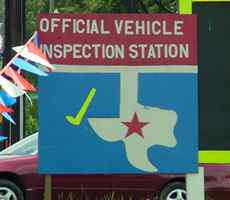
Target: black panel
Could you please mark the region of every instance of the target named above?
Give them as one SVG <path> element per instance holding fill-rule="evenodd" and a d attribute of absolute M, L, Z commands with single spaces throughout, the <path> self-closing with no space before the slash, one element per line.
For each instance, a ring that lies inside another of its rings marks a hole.
<path fill-rule="evenodd" d="M 200 150 L 230 150 L 230 3 L 193 3 L 193 13 L 198 14 L 198 56 L 199 78 L 199 118 Z"/>

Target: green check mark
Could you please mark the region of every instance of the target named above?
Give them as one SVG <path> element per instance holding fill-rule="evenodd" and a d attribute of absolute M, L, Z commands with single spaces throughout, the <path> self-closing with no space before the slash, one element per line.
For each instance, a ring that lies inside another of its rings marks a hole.
<path fill-rule="evenodd" d="M 72 115 L 68 115 L 67 114 L 66 119 L 70 124 L 75 125 L 76 125 L 76 126 L 80 124 L 90 104 L 96 92 L 96 88 L 91 88 L 91 89 L 83 104 L 80 109 L 81 110 L 77 113 L 76 117 L 70 116 Z"/>

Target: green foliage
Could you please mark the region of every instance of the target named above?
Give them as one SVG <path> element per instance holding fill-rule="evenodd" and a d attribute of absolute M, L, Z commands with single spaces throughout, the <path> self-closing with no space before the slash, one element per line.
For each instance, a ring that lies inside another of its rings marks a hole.
<path fill-rule="evenodd" d="M 36 29 L 36 17 L 38 13 L 44 12 L 48 12 L 49 10 L 49 1 L 47 0 L 26 0 L 26 30 L 27 38 L 31 36 L 32 34 Z"/>
<path fill-rule="evenodd" d="M 25 113 L 26 113 L 25 128 L 24 135 L 25 137 L 33 133 L 38 130 L 38 125 L 37 118 L 38 110 L 37 99 L 37 95 L 35 95 L 31 94 L 30 96 L 32 100 L 32 106 L 28 99 L 27 97 L 25 100 Z"/>
<path fill-rule="evenodd" d="M 84 0 L 83 2 L 85 6 L 85 12 L 89 12 L 89 13 L 93 12 L 98 13 L 120 13 L 127 12 L 127 9 L 124 4 L 123 0 L 115 0 L 117 1 L 111 0 Z"/>
<path fill-rule="evenodd" d="M 4 4 L 5 0 L 0 0 L 0 17 L 3 17 L 4 15 Z"/>
<path fill-rule="evenodd" d="M 55 3 L 55 8 L 61 13 L 128 13 L 128 1 L 126 0 L 80 0 L 82 1 L 77 0 L 67 1 L 60 0 Z M 155 1 L 151 0 L 145 0 L 141 1 L 136 1 L 136 9 L 138 13 L 142 13 L 145 12 L 145 9 L 149 12 L 150 13 L 160 12 L 158 5 L 153 2 Z M 143 6 L 145 6 L 144 10 Z"/>
<path fill-rule="evenodd" d="M 59 12 L 64 13 L 62 12 L 69 13 L 93 13 L 91 12 L 100 13 L 116 13 L 127 12 L 127 10 L 125 7 L 123 1 L 125 0 L 78 0 L 66 1 L 60 0 L 55 2 L 55 8 L 57 8 Z"/>
<path fill-rule="evenodd" d="M 56 9 L 61 13 L 127 13 L 129 9 L 128 8 L 128 0 L 53 0 L 55 9 Z M 26 32 L 28 38 L 36 29 L 36 14 L 44 12 L 49 12 L 49 0 L 26 0 Z M 165 12 L 164 8 L 160 7 L 152 0 L 137 0 L 135 5 L 137 13 L 143 13 L 147 11 L 149 13 Z M 166 6 L 175 5 L 176 0 L 162 0 L 162 4 Z M 0 17 L 2 10 L 0 6 Z M 0 4 L 3 0 L 0 0 Z"/>

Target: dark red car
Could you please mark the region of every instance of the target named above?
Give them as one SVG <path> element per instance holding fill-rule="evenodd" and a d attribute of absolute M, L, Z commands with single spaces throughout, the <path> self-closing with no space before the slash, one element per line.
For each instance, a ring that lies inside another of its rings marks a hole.
<path fill-rule="evenodd" d="M 78 200 L 82 199 L 87 200 L 93 199 L 100 200 L 132 200 L 136 199 L 141 200 L 186 200 L 185 181 L 183 175 L 171 175 L 150 174 L 146 175 L 68 175 L 52 176 L 52 200 Z M 4 150 L 0 154 L 0 200 L 42 200 L 44 193 L 44 176 L 37 174 L 37 142 L 38 134 L 35 134 L 26 138 Z M 206 199 L 211 200 L 229 200 L 230 194 L 230 165 L 204 165 L 205 169 L 205 177 Z"/>

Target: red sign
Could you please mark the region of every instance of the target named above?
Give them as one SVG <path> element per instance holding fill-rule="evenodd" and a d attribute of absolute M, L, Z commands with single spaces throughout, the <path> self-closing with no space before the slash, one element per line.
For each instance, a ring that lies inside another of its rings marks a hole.
<path fill-rule="evenodd" d="M 40 38 L 41 48 L 46 51 L 48 57 L 53 64 L 86 65 L 128 65 L 130 66 L 137 65 L 197 65 L 197 33 L 196 16 L 192 15 L 152 14 L 40 14 L 38 17 L 38 29 Z"/>

